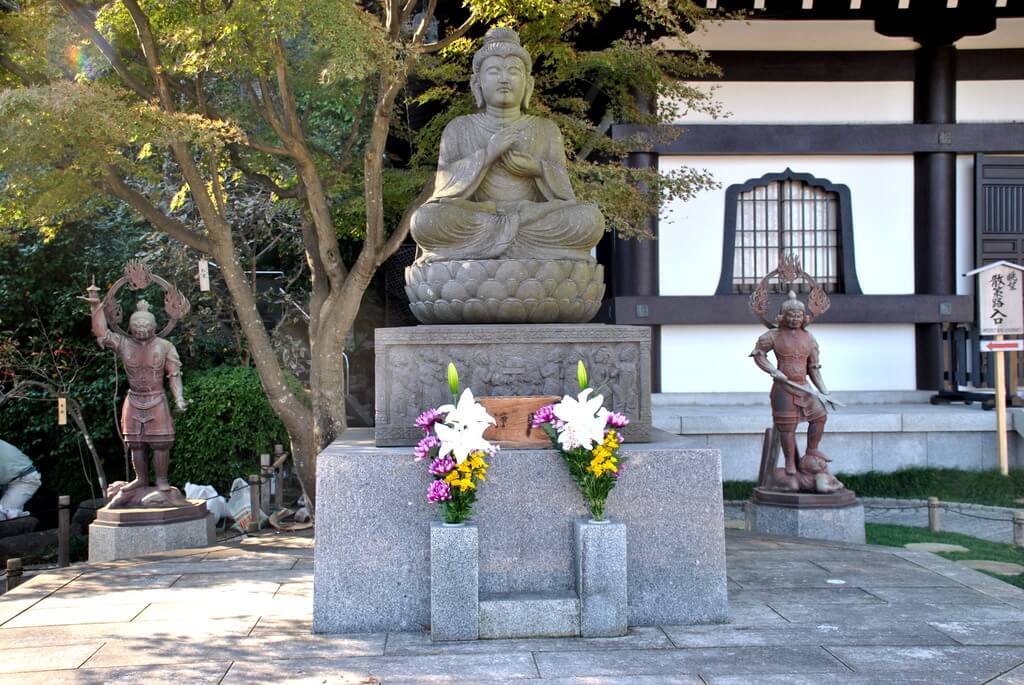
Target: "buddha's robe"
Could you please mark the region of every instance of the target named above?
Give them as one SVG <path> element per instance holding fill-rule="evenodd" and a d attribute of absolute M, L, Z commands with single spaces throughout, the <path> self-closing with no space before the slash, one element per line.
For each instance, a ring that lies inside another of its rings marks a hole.
<path fill-rule="evenodd" d="M 520 176 L 506 168 L 500 157 L 488 168 L 484 164 L 488 142 L 502 124 L 484 112 L 455 118 L 443 131 L 434 193 L 413 215 L 411 223 L 412 236 L 421 249 L 420 262 L 456 259 L 531 258 L 589 260 L 591 251 L 604 233 L 604 220 L 596 205 L 577 202 L 568 177 L 561 133 L 552 121 L 528 115 L 508 125 L 518 130 L 518 136 L 511 149 L 527 153 L 539 161 L 542 173 L 539 177 Z"/>

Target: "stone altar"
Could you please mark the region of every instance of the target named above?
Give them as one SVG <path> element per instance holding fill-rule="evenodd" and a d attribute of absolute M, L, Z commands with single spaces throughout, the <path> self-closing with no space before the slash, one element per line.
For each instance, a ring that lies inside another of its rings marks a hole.
<path fill-rule="evenodd" d="M 454 362 L 465 387 L 471 387 L 477 397 L 577 394 L 576 365 L 581 358 L 591 374 L 592 387 L 600 388 L 609 410 L 626 414 L 632 422 L 623 432 L 630 443 L 650 440 L 651 431 L 650 358 L 651 330 L 645 327 L 592 324 L 546 324 L 532 325 L 425 326 L 377 329 L 375 333 L 375 439 L 378 446 L 413 446 L 423 435 L 413 422 L 424 409 L 450 401 L 444 381 L 447 363 Z"/>
<path fill-rule="evenodd" d="M 375 448 L 371 429 L 351 429 L 318 456 L 317 479 L 318 504 L 314 572 L 314 633 L 330 633 L 417 630 L 430 622 L 430 534 L 434 512 L 423 496 L 430 478 L 408 448 Z M 626 475 L 607 499 L 612 519 L 625 525 L 627 538 L 629 625 L 720 623 L 728 619 L 720 458 L 718 450 L 684 450 L 682 438 L 656 430 L 649 444 L 626 443 L 621 450 L 627 461 Z M 473 519 L 479 534 L 479 583 L 482 637 L 498 612 L 525 612 L 537 607 L 561 608 L 578 601 L 574 564 L 575 521 L 589 512 L 558 453 L 551 449 L 503 450 L 490 463 L 488 487 L 480 489 Z M 372 460 L 376 477 L 367 480 L 366 464 Z"/>

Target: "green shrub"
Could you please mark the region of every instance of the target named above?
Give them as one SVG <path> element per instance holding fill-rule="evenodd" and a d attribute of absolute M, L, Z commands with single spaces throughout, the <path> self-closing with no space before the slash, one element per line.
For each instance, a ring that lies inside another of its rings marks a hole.
<path fill-rule="evenodd" d="M 171 457 L 171 483 L 181 488 L 187 482 L 213 485 L 220 494 L 227 494 L 233 479 L 258 472 L 260 453 L 271 453 L 275 443 L 288 445 L 288 437 L 283 425 L 273 412 L 267 400 L 255 369 L 240 367 L 224 367 L 202 371 L 184 372 L 185 396 L 189 403 L 188 411 L 175 415 L 176 441 Z"/>

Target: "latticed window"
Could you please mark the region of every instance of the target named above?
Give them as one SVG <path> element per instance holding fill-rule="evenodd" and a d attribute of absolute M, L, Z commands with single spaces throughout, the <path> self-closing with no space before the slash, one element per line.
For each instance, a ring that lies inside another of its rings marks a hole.
<path fill-rule="evenodd" d="M 781 174 L 771 174 L 727 189 L 726 200 L 725 253 L 723 257 L 723 271 L 717 294 L 752 293 L 760 280 L 777 266 L 780 254 L 793 253 L 799 257 L 802 267 L 829 293 L 859 293 L 855 275 L 843 273 L 852 269 L 852 253 L 844 255 L 845 250 L 853 250 L 849 224 L 848 188 L 787 170 Z"/>

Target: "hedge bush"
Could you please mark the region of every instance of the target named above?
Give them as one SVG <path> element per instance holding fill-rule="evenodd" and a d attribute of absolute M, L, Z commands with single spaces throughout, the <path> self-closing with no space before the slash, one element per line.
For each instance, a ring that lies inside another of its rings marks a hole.
<path fill-rule="evenodd" d="M 260 453 L 272 453 L 274 443 L 288 445 L 288 437 L 283 425 L 273 412 L 265 396 L 255 368 L 223 367 L 202 371 L 184 372 L 185 397 L 189 403 L 188 411 L 175 415 L 176 439 L 171 458 L 171 483 L 181 488 L 187 482 L 213 485 L 220 494 L 227 494 L 233 479 L 258 472 Z"/>

